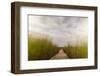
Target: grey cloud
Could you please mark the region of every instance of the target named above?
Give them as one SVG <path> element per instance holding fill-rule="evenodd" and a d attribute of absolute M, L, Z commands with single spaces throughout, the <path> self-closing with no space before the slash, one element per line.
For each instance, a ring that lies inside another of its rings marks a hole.
<path fill-rule="evenodd" d="M 87 36 L 88 28 L 88 18 L 86 17 L 80 17 L 64 16 L 30 16 L 29 19 L 29 29 L 30 27 L 29 32 L 31 28 L 32 33 L 33 32 L 34 32 L 36 28 L 37 30 L 37 32 L 41 32 L 49 35 L 52 36 L 53 40 L 53 42 L 61 46 L 62 44 L 62 46 L 66 44 L 75 42 L 79 40 L 81 41 L 84 37 L 85 36 Z M 77 37 L 78 35 L 79 37 L 79 38 Z"/>

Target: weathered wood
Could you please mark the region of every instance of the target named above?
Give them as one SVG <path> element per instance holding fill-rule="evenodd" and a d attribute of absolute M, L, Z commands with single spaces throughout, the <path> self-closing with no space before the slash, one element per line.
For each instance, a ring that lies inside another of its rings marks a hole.
<path fill-rule="evenodd" d="M 69 59 L 68 55 L 62 50 L 64 49 L 60 49 L 58 53 L 51 58 L 51 60 L 54 59 Z"/>

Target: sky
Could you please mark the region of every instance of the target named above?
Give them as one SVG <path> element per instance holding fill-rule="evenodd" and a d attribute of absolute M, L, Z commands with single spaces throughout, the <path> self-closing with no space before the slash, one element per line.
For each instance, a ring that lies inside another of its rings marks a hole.
<path fill-rule="evenodd" d="M 83 41 L 86 41 L 87 40 L 88 30 L 88 18 L 86 17 L 82 17 L 66 16 L 44 16 L 40 15 L 42 16 L 38 15 L 29 15 L 29 33 L 34 34 L 34 32 L 46 34 L 44 35 L 50 35 L 48 36 L 52 37 L 52 41 L 53 43 L 58 45 L 58 46 L 62 47 L 69 44 L 75 44 L 79 43 Z"/>

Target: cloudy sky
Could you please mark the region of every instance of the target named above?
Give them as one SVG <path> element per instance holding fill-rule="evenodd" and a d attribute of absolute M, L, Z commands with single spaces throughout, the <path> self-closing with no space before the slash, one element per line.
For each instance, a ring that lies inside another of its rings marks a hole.
<path fill-rule="evenodd" d="M 48 36 L 52 37 L 53 40 L 52 41 L 53 43 L 58 45 L 59 46 L 64 46 L 70 44 L 75 44 L 82 41 L 86 41 L 87 40 L 88 28 L 88 18 L 86 17 L 80 17 L 64 16 L 43 16 L 33 15 L 29 15 L 29 33 L 35 33 L 33 32 L 42 33 L 46 35 L 50 35 Z"/>

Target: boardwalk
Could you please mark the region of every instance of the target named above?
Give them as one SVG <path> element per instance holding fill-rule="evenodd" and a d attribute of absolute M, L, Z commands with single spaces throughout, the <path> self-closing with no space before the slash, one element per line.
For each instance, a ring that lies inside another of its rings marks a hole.
<path fill-rule="evenodd" d="M 59 52 L 51 58 L 51 60 L 56 59 L 69 59 L 68 55 L 63 51 L 63 49 L 59 50 Z"/>

